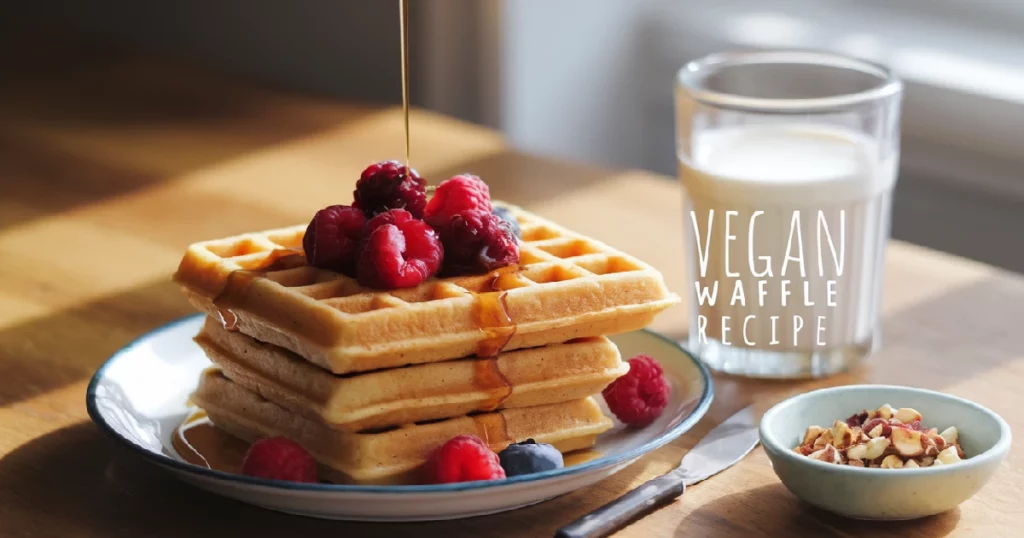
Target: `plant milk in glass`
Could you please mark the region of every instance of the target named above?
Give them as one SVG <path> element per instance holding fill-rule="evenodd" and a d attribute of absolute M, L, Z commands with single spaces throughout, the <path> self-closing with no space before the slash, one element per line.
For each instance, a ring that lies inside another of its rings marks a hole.
<path fill-rule="evenodd" d="M 833 351 L 866 356 L 877 344 L 885 242 L 889 235 L 892 189 L 896 179 L 897 152 L 882 152 L 875 141 L 857 132 L 839 127 L 793 123 L 715 128 L 693 132 L 689 155 L 679 155 L 680 177 L 686 193 L 685 221 L 691 308 L 689 345 L 706 360 L 727 371 L 729 355 L 749 363 L 761 351 L 802 354 Z M 766 373 L 776 367 L 766 363 Z"/>

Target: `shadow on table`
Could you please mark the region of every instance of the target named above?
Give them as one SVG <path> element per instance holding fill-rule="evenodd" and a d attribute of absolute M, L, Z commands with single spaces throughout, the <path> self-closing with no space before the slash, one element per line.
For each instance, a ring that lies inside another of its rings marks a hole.
<path fill-rule="evenodd" d="M 56 312 L 51 315 L 0 328 L 0 407 L 47 393 L 89 377 L 112 354 L 143 333 L 167 322 L 194 312 L 176 285 L 167 278 Z"/>
<path fill-rule="evenodd" d="M 276 93 L 261 88 L 259 83 L 227 77 L 193 63 L 151 51 L 110 45 L 80 37 L 69 38 L 53 32 L 22 32 L 0 36 L 0 70 L 6 75 L 0 89 L 0 184 L 4 187 L 0 207 L 0 229 L 156 185 L 195 170 L 330 129 L 376 112 L 374 108 L 332 106 L 330 102 Z M 159 162 L 159 171 L 129 164 Z"/>
<path fill-rule="evenodd" d="M 688 515 L 676 529 L 675 536 L 738 537 L 764 536 L 768 537 L 787 536 L 845 536 L 849 535 L 917 537 L 928 538 L 946 536 L 954 530 L 960 519 L 959 509 L 922 519 L 909 521 L 883 522 L 852 520 L 828 513 L 801 502 L 779 483 L 721 497 Z"/>
<path fill-rule="evenodd" d="M 57 430 L 29 441 L 0 459 L 0 520 L 5 536 L 126 537 L 151 536 L 158 537 L 295 536 L 367 537 L 478 536 L 521 536 L 533 521 L 552 525 L 551 529 L 532 529 L 527 534 L 552 535 L 555 527 L 581 514 L 587 506 L 603 503 L 624 492 L 614 484 L 628 484 L 643 467 L 637 464 L 623 471 L 616 479 L 548 502 L 504 514 L 454 521 L 401 524 L 352 523 L 312 519 L 272 512 L 210 494 L 177 481 L 171 475 L 142 460 L 104 436 L 93 424 L 84 422 Z"/>

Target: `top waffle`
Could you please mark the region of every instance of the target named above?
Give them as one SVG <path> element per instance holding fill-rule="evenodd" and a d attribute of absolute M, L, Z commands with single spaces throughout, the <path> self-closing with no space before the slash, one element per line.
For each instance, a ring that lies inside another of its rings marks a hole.
<path fill-rule="evenodd" d="M 287 348 L 313 363 L 339 374 L 446 360 L 473 355 L 490 356 L 499 352 L 639 329 L 650 323 L 655 315 L 680 299 L 668 291 L 659 271 L 619 251 L 521 209 L 507 205 L 517 219 L 522 230 L 520 265 L 483 275 L 431 279 L 417 287 L 387 291 L 366 288 L 345 275 L 308 266 L 300 252 L 305 225 L 196 243 L 188 248 L 175 277 L 195 306 L 224 320 L 225 324 L 259 340 Z"/>

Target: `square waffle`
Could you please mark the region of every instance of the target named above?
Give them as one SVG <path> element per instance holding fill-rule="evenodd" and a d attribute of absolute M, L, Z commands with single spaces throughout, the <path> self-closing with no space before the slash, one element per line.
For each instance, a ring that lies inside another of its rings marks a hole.
<path fill-rule="evenodd" d="M 540 346 L 579 338 L 626 332 L 647 326 L 657 314 L 680 299 L 668 291 L 659 272 L 631 256 L 516 207 L 506 205 L 517 219 L 522 231 L 520 265 L 489 274 L 431 279 L 417 287 L 393 290 L 379 290 L 362 287 L 351 277 L 307 265 L 301 251 L 305 225 L 191 244 L 174 276 L 194 305 L 251 337 L 291 350 L 311 362 L 338 374 L 447 360 L 471 355 L 490 356 L 500 351 Z"/>
<path fill-rule="evenodd" d="M 319 422 L 301 416 L 271 402 L 231 381 L 216 370 L 208 370 L 203 375 L 193 399 L 206 413 L 216 426 L 243 440 L 252 441 L 262 437 L 284 436 L 302 445 L 321 464 L 332 469 L 331 478 L 344 483 L 384 484 L 417 482 L 419 469 L 433 451 L 453 437 L 466 434 L 479 436 L 496 452 L 515 442 L 521 442 L 531 438 L 538 442 L 551 444 L 564 453 L 592 446 L 597 435 L 611 428 L 613 424 L 592 398 L 526 408 L 512 409 L 397 427 L 379 431 L 352 433 L 332 429 Z"/>
<path fill-rule="evenodd" d="M 629 369 L 612 342 L 604 337 L 587 338 L 563 344 L 505 352 L 491 358 L 473 358 L 417 365 L 344 376 L 335 375 L 308 362 L 282 348 L 260 342 L 243 334 L 225 330 L 219 321 L 209 318 L 196 340 L 227 378 L 271 401 L 294 412 L 325 423 L 336 429 L 355 431 L 464 415 L 471 412 L 534 406 L 584 398 L 599 391 Z"/>

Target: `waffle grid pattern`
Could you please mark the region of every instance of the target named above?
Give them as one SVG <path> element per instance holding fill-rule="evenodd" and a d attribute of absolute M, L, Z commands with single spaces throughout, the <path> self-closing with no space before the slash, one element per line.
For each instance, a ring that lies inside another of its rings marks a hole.
<path fill-rule="evenodd" d="M 579 235 L 534 216 L 526 216 L 519 210 L 516 215 L 522 230 L 520 271 L 496 280 L 491 274 L 433 279 L 417 287 L 385 291 L 363 287 L 350 277 L 301 264 L 270 271 L 258 271 L 266 278 L 285 288 L 323 302 L 344 314 L 356 315 L 384 308 L 469 296 L 492 291 L 505 291 L 516 288 L 557 283 L 584 277 L 597 277 L 610 274 L 652 270 L 649 266 L 599 242 Z M 271 252 L 278 250 L 293 250 L 300 254 L 305 225 L 197 243 L 189 251 L 228 271 L 259 268 Z"/>
<path fill-rule="evenodd" d="M 215 299 L 233 271 L 244 269 L 256 274 L 241 303 L 228 307 L 241 319 L 240 331 L 291 350 L 336 374 L 462 357 L 473 354 L 482 329 L 473 319 L 481 294 L 507 291 L 508 308 L 518 327 L 515 339 L 506 349 L 543 345 L 582 336 L 593 336 L 638 329 L 679 298 L 668 292 L 658 271 L 611 247 L 509 205 L 522 230 L 520 266 L 517 271 L 432 279 L 417 287 L 387 291 L 366 288 L 345 275 L 308 266 L 301 255 L 282 257 L 270 269 L 261 269 L 273 252 L 285 249 L 300 255 L 305 225 L 197 243 L 190 246 L 176 276 L 197 306 L 215 316 L 219 310 Z M 592 324 L 594 332 L 560 330 L 574 323 L 577 330 L 583 323 Z M 544 339 L 525 335 L 547 331 Z"/>

